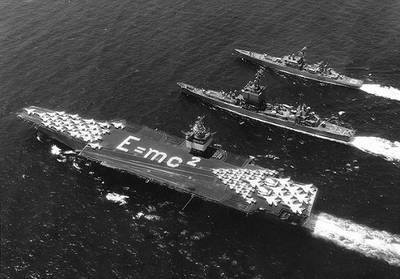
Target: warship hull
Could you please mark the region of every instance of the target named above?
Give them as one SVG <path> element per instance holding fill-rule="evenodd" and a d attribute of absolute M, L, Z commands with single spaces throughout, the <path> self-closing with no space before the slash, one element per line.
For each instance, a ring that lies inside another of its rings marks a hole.
<path fill-rule="evenodd" d="M 280 185 L 275 171 L 266 169 L 253 164 L 251 157 L 237 155 L 221 150 L 216 150 L 207 158 L 199 157 L 191 153 L 186 147 L 184 139 L 172 136 L 145 126 L 130 124 L 123 127 L 97 128 L 94 137 L 101 133 L 101 139 L 95 138 L 97 142 L 93 143 L 84 135 L 83 139 L 78 138 L 76 128 L 83 129 L 83 133 L 87 133 L 82 124 L 75 126 L 68 124 L 63 125 L 58 122 L 54 124 L 47 122 L 47 114 L 54 118 L 54 111 L 36 107 L 30 107 L 18 114 L 18 117 L 29 123 L 41 133 L 53 139 L 78 152 L 78 156 L 98 163 L 106 167 L 129 173 L 152 182 L 198 198 L 238 210 L 244 213 L 266 216 L 274 220 L 280 220 L 290 224 L 301 224 L 310 216 L 317 190 L 310 184 L 295 184 L 301 191 L 301 198 L 307 200 L 300 207 L 291 203 L 283 204 L 282 199 L 278 197 L 278 204 L 274 199 L 268 202 L 256 192 L 263 189 L 263 179 L 271 179 Z M 87 126 L 95 127 L 98 123 L 89 121 Z M 306 196 L 302 194 L 305 188 L 309 190 Z M 260 184 L 253 184 L 258 180 Z M 292 211 L 295 206 L 297 211 Z M 64 117 L 64 114 L 56 117 Z"/>
<path fill-rule="evenodd" d="M 238 105 L 232 104 L 209 96 L 203 93 L 207 90 L 197 88 L 184 83 L 177 83 L 182 88 L 182 92 L 187 95 L 192 96 L 213 107 L 216 107 L 222 110 L 239 116 L 243 118 L 275 126 L 311 136 L 344 144 L 349 144 L 353 138 L 352 136 L 337 134 L 333 133 L 328 130 L 324 130 L 312 127 L 300 125 L 288 120 L 277 118 L 255 111 L 245 109 Z"/>
<path fill-rule="evenodd" d="M 323 75 L 311 73 L 307 71 L 298 69 L 284 65 L 284 64 L 276 61 L 280 58 L 271 56 L 264 54 L 257 53 L 245 50 L 235 49 L 235 52 L 238 56 L 255 64 L 270 68 L 276 71 L 306 79 L 316 81 L 322 83 L 351 88 L 355 89 L 359 89 L 363 85 L 363 81 L 356 79 L 347 77 L 335 79 Z"/>

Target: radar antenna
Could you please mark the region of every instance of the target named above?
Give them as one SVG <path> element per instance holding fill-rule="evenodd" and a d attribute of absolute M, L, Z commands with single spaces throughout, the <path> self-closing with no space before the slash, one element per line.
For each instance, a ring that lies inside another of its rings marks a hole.
<path fill-rule="evenodd" d="M 206 151 L 208 147 L 212 142 L 214 133 L 211 132 L 210 129 L 205 126 L 204 123 L 205 115 L 202 116 L 198 116 L 193 125 L 190 125 L 190 130 L 186 132 L 182 132 L 185 134 L 186 146 L 188 148 L 194 153 L 202 153 Z"/>

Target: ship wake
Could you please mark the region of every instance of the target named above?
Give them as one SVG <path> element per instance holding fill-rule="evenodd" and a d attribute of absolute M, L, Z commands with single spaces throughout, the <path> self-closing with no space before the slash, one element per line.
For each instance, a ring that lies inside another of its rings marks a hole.
<path fill-rule="evenodd" d="M 363 84 L 360 89 L 361 90 L 367 93 L 372 94 L 376 96 L 383 97 L 389 99 L 400 101 L 400 89 L 388 86 L 384 86 L 377 84 Z"/>
<path fill-rule="evenodd" d="M 106 195 L 106 199 L 112 202 L 116 203 L 120 205 L 124 205 L 127 204 L 126 198 L 127 200 L 129 197 L 125 195 L 123 195 L 116 193 L 109 193 Z"/>
<path fill-rule="evenodd" d="M 376 230 L 366 226 L 357 224 L 349 220 L 343 219 L 324 213 L 310 215 L 309 221 L 303 225 L 310 230 L 315 237 L 321 238 L 334 243 L 337 245 L 362 254 L 368 257 L 374 258 L 385 261 L 391 265 L 398 266 L 400 267 L 400 236 L 383 231 Z"/>
<path fill-rule="evenodd" d="M 396 141 L 389 141 L 389 140 L 377 137 L 371 137 L 357 136 L 350 142 L 353 146 L 365 152 L 369 153 L 373 155 L 377 155 L 382 157 L 389 161 L 396 161 L 400 162 L 400 142 Z"/>
<path fill-rule="evenodd" d="M 53 155 L 60 155 L 62 152 L 61 148 L 60 148 L 56 145 L 52 145 L 51 148 L 50 153 Z"/>

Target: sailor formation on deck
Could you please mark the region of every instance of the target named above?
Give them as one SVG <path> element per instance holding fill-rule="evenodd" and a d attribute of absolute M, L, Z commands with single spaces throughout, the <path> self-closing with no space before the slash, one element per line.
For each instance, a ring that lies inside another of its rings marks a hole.
<path fill-rule="evenodd" d="M 42 125 L 48 128 L 53 129 L 59 132 L 68 134 L 70 136 L 77 139 L 82 140 L 87 143 L 91 148 L 102 149 L 100 142 L 105 134 L 109 134 L 112 127 L 119 129 L 124 129 L 125 127 L 124 123 L 116 121 L 114 122 L 101 122 L 91 119 L 85 119 L 76 114 L 68 114 L 62 111 L 51 112 L 39 111 L 32 109 L 26 109 L 28 115 L 37 115 L 40 117 Z"/>
<path fill-rule="evenodd" d="M 276 178 L 277 172 L 272 170 L 260 169 L 213 169 L 213 173 L 226 185 L 237 194 L 239 194 L 249 204 L 257 203 L 254 194 L 263 199 L 271 206 L 277 206 L 281 204 L 288 206 L 293 213 L 302 214 L 309 204 L 313 202 L 312 198 L 317 190 L 316 187 L 311 184 L 297 184 L 290 180 L 289 178 L 283 179 Z"/>
<path fill-rule="evenodd" d="M 234 166 L 225 168 L 211 168 L 209 169 L 225 187 L 225 191 L 232 191 L 241 198 L 248 204 L 247 208 L 252 208 L 257 205 L 257 209 L 268 211 L 272 209 L 276 213 L 282 214 L 291 212 L 299 215 L 308 213 L 307 209 L 312 205 L 317 189 L 311 184 L 299 184 L 295 183 L 288 178 L 284 179 L 278 178 L 278 171 L 254 167 L 252 168 L 235 168 Z M 100 122 L 93 119 L 87 119 L 60 111 L 48 111 L 34 107 L 25 108 L 26 114 L 20 114 L 21 118 L 31 121 L 36 125 L 43 128 L 43 132 L 51 132 L 50 137 L 54 132 L 85 143 L 90 147 L 94 149 L 102 149 L 101 143 L 107 139 L 102 136 L 116 131 L 116 129 L 125 129 L 125 123 L 120 121 Z M 202 154 L 212 142 L 212 132 L 204 126 L 203 117 L 199 117 L 191 130 L 197 145 L 191 145 L 191 152 L 195 149 Z"/>

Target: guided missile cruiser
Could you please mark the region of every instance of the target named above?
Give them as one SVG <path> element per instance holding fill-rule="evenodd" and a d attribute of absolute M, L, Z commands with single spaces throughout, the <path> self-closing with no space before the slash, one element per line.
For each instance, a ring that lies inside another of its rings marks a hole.
<path fill-rule="evenodd" d="M 240 57 L 244 59 L 259 65 L 270 68 L 279 72 L 323 83 L 358 89 L 363 85 L 363 81 L 358 79 L 352 78 L 338 73 L 327 65 L 328 64 L 322 61 L 317 63 L 311 64 L 306 63 L 305 54 L 306 47 L 305 47 L 296 53 L 295 53 L 281 57 L 275 57 L 268 54 L 264 54 L 240 49 L 235 49 L 235 53 Z"/>
<path fill-rule="evenodd" d="M 307 106 L 302 104 L 296 107 L 285 104 L 278 104 L 266 103 L 262 95 L 265 87 L 258 84 L 265 68 L 261 68 L 257 73 L 254 81 L 249 81 L 240 92 L 232 91 L 228 92 L 199 88 L 189 84 L 181 82 L 176 83 L 181 89 L 183 94 L 194 97 L 202 102 L 245 119 L 249 119 L 254 121 L 271 125 L 319 138 L 345 144 L 349 144 L 355 135 L 355 130 L 345 126 L 337 117 L 333 117 L 325 119 L 320 117 Z"/>
<path fill-rule="evenodd" d="M 79 115 L 32 106 L 18 112 L 18 117 L 31 125 L 41 133 L 77 152 L 78 156 L 116 170 L 123 171 L 158 184 L 186 194 L 249 214 L 267 216 L 286 223 L 300 225 L 304 223 L 310 215 L 317 192 L 315 185 L 295 182 L 288 178 L 283 178 L 274 170 L 263 168 L 255 164 L 253 157 L 237 155 L 213 146 L 213 134 L 204 124 L 203 117 L 199 117 L 182 138 L 170 135 L 141 125 L 129 124 L 122 120 L 114 121 L 101 121 L 84 118 Z"/>

